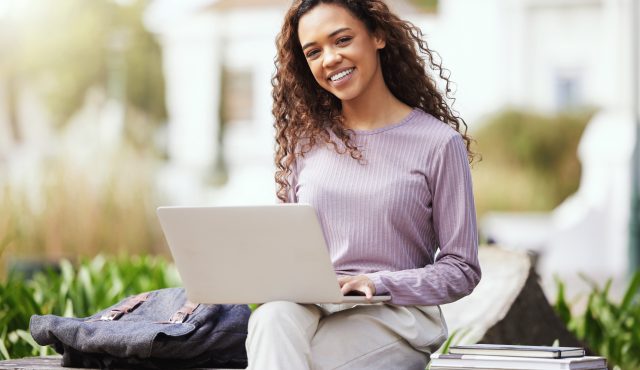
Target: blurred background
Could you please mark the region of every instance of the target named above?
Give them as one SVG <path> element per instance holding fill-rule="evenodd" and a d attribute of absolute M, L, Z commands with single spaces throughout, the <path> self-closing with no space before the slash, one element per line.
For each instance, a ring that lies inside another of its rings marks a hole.
<path fill-rule="evenodd" d="M 66 258 L 73 262 L 102 256 L 169 256 L 154 211 L 160 205 L 274 204 L 275 200 L 270 82 L 273 72 L 274 40 L 290 0 L 0 0 L 0 281 L 13 270 L 30 271 Z M 482 159 L 472 169 L 482 243 L 532 252 L 547 295 L 554 301 L 560 279 L 571 297 L 613 278 L 612 295 L 620 297 L 638 264 L 638 150 L 638 9 L 636 0 L 395 0 L 387 2 L 403 17 L 421 27 L 431 48 L 437 51 L 456 86 L 454 107 L 467 122 Z"/>

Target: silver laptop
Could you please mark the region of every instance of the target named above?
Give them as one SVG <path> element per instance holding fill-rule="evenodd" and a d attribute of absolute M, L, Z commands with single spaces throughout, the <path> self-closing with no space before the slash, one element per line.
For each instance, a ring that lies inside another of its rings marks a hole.
<path fill-rule="evenodd" d="M 281 300 L 303 303 L 375 303 L 389 300 L 390 296 L 375 296 L 371 301 L 362 296 L 343 296 L 331 263 L 322 231 L 314 209 L 310 205 L 298 204 L 279 204 L 281 205 L 226 207 L 161 207 L 157 209 L 157 214 L 188 297 L 191 302 L 213 304 L 233 304 L 260 303 Z"/>

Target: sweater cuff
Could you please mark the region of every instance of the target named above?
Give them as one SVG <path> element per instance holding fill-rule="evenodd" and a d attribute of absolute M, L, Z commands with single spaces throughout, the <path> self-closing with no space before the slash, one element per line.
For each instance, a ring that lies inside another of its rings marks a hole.
<path fill-rule="evenodd" d="M 374 283 L 375 289 L 375 295 L 388 295 L 388 291 L 381 281 L 381 275 L 380 271 L 375 273 L 364 274 Z"/>

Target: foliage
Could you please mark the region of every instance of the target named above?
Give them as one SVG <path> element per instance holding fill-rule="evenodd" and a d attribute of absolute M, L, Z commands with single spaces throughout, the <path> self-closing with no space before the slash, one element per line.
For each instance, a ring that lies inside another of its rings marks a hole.
<path fill-rule="evenodd" d="M 5 282 L 0 284 L 0 359 L 14 358 L 52 353 L 51 349 L 41 347 L 35 343 L 28 332 L 29 320 L 32 314 L 52 314 L 70 317 L 86 317 L 114 304 L 125 297 L 142 292 L 179 285 L 179 277 L 174 267 L 160 257 L 105 257 L 100 255 L 90 260 L 84 260 L 76 268 L 67 260 L 62 260 L 56 268 L 49 268 L 36 274 L 27 280 L 20 272 L 12 271 Z"/>
<path fill-rule="evenodd" d="M 583 131 L 592 114 L 590 111 L 562 113 L 554 116 L 545 116 L 540 114 L 517 111 L 504 111 L 490 119 L 472 134 L 478 143 L 475 150 L 481 154 L 483 160 L 474 166 L 473 175 L 478 213 L 482 214 L 488 210 L 497 211 L 549 211 L 578 189 L 581 170 L 577 154 L 577 147 Z"/>
<path fill-rule="evenodd" d="M 632 278 L 620 303 L 613 302 L 608 295 L 612 280 L 607 281 L 603 289 L 583 275 L 584 280 L 590 284 L 592 288 L 587 300 L 586 310 L 582 314 L 572 315 L 570 307 L 565 298 L 564 285 L 561 281 L 557 279 L 557 296 L 554 308 L 570 330 L 592 350 L 598 355 L 604 356 L 612 366 L 615 365 L 622 369 L 640 369 L 640 333 L 637 328 L 640 323 L 640 271 L 636 271 Z"/>
<path fill-rule="evenodd" d="M 124 5 L 112 0 L 58 0 L 54 2 L 24 2 L 14 1 L 13 11 L 5 15 L 0 27 L 0 77 L 8 76 L 8 80 L 27 82 L 43 95 L 55 123 L 62 125 L 82 105 L 87 90 L 92 87 L 100 86 L 158 121 L 167 117 L 164 102 L 164 85 L 160 60 L 161 51 L 153 36 L 147 32 L 142 23 L 142 13 L 148 1 L 133 0 Z"/>
<path fill-rule="evenodd" d="M 449 348 L 456 342 L 454 342 L 458 335 L 460 331 L 461 330 L 457 330 L 452 333 L 451 333 L 447 339 L 441 346 L 437 352 L 444 354 L 448 354 L 449 352 Z"/>
<path fill-rule="evenodd" d="M 470 332 L 470 328 L 460 328 L 450 333 L 446 340 L 435 353 L 444 354 L 448 354 L 451 346 L 460 344 L 460 340 L 466 336 Z M 425 370 L 429 370 L 431 367 L 431 362 L 429 362 Z"/>
<path fill-rule="evenodd" d="M 413 3 L 421 9 L 428 12 L 433 12 L 437 11 L 438 7 L 438 0 L 412 0 Z"/>

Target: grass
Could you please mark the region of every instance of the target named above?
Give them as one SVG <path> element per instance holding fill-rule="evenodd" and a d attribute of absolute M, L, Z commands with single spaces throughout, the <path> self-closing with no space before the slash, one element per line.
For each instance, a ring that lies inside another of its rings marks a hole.
<path fill-rule="evenodd" d="M 6 276 L 7 266 L 17 261 L 36 259 L 40 261 L 57 261 L 64 258 L 76 262 L 83 257 L 89 258 L 102 253 L 121 254 L 164 254 L 167 250 L 154 211 L 158 198 L 152 188 L 154 160 L 138 155 L 132 150 L 123 150 L 113 155 L 84 165 L 76 165 L 61 156 L 45 161 L 40 168 L 33 168 L 34 177 L 30 179 L 0 184 L 0 277 Z"/>

